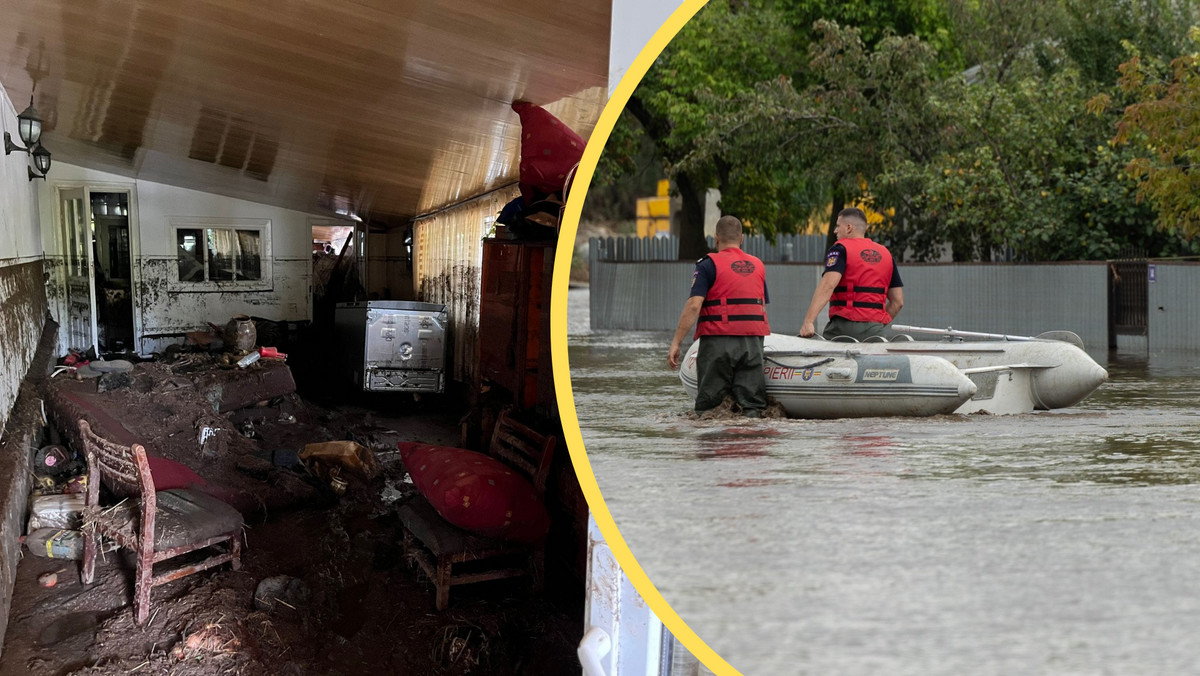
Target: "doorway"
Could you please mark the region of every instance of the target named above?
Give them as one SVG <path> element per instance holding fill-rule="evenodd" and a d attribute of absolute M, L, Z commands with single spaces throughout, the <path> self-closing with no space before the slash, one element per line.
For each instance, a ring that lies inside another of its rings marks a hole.
<path fill-rule="evenodd" d="M 312 234 L 312 274 L 314 299 L 323 298 L 331 285 L 337 286 L 352 262 L 357 260 L 354 248 L 355 236 L 355 226 L 347 224 L 343 221 L 318 221 L 310 218 Z"/>
<path fill-rule="evenodd" d="M 1118 346 L 1118 336 L 1133 336 L 1146 337 L 1148 324 L 1148 289 L 1149 267 L 1147 259 L 1143 257 L 1109 261 L 1109 348 L 1115 350 Z"/>
<path fill-rule="evenodd" d="M 136 237 L 130 189 L 110 188 L 91 190 L 86 187 L 58 188 L 59 239 L 65 273 L 65 295 L 60 320 L 63 326 L 60 351 L 75 350 L 82 354 L 99 355 L 126 352 L 135 348 L 134 285 L 134 250 Z"/>
<path fill-rule="evenodd" d="M 97 339 L 101 353 L 124 352 L 133 348 L 134 338 L 131 245 L 129 214 L 129 193 L 125 191 L 113 192 L 90 192 L 90 202 L 93 220 L 93 240 L 95 268 L 97 315 Z"/>

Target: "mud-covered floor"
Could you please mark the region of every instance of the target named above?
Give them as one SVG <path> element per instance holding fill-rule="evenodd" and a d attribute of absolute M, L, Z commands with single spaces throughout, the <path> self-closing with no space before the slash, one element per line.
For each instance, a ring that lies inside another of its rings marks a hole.
<path fill-rule="evenodd" d="M 20 563 L 0 665 L 0 676 L 23 674 L 578 674 L 575 646 L 582 632 L 582 588 L 572 576 L 548 564 L 546 594 L 531 597 L 526 579 L 455 586 L 447 611 L 435 612 L 432 585 L 405 560 L 396 509 L 413 495 L 394 445 L 400 439 L 459 446 L 461 410 L 448 410 L 442 399 L 358 394 L 341 401 L 328 388 L 315 390 L 315 402 L 295 394 L 226 414 L 205 413 L 203 395 L 188 387 L 187 368 L 212 368 L 201 355 L 172 362 L 147 362 L 136 365 L 129 383 L 104 394 L 107 410 L 127 430 L 150 442 L 154 452 L 189 466 L 216 489 L 229 491 L 248 515 L 242 570 L 221 567 L 154 588 L 150 622 L 137 628 L 131 611 L 133 561 L 113 552 L 98 566 L 96 583 L 85 588 L 79 580 L 79 561 L 24 556 Z M 374 451 L 383 472 L 373 480 L 353 478 L 343 496 L 293 464 L 290 455 L 310 442 L 353 438 Z M 255 603 L 255 589 L 269 577 L 288 587 L 281 603 Z M 219 444 L 201 448 L 196 429 L 205 425 L 222 428 Z M 48 381 L 51 388 L 90 388 L 92 383 L 71 381 L 68 374 Z M 39 586 L 40 574 L 57 573 L 56 586 Z"/>

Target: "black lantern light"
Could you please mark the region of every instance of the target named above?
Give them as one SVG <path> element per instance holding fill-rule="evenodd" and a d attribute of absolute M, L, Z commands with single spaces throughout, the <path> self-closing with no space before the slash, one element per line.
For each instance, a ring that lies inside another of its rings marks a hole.
<path fill-rule="evenodd" d="M 14 150 L 19 150 L 28 153 L 33 146 L 39 143 L 42 131 L 42 119 L 33 105 L 33 99 L 31 95 L 30 105 L 23 112 L 18 115 L 18 131 L 21 141 L 25 144 L 24 148 L 13 143 L 11 136 L 7 131 L 4 135 L 5 145 L 5 155 L 9 154 Z"/>
<path fill-rule="evenodd" d="M 30 104 L 23 112 L 18 115 L 18 134 L 25 147 L 20 146 L 13 142 L 9 132 L 4 132 L 5 155 L 9 154 L 15 150 L 27 153 L 32 157 L 35 167 L 27 167 L 28 176 L 30 181 L 36 178 L 45 179 L 51 164 L 51 154 L 40 142 L 42 131 L 42 118 L 33 105 L 33 98 L 31 94 Z"/>
<path fill-rule="evenodd" d="M 47 150 L 39 143 L 32 149 L 31 153 L 35 167 L 31 167 L 27 168 L 30 182 L 36 178 L 45 179 L 51 164 L 51 153 Z M 35 173 L 34 168 L 41 173 Z"/>

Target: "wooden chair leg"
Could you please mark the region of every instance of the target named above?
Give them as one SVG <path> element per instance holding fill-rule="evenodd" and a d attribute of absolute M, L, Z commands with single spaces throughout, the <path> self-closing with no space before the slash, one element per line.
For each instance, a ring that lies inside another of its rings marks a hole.
<path fill-rule="evenodd" d="M 95 561 L 98 548 L 98 543 L 99 535 L 94 533 L 88 534 L 85 530 L 84 537 L 84 553 L 81 578 L 83 584 L 93 584 L 95 575 Z"/>
<path fill-rule="evenodd" d="M 437 565 L 437 573 L 435 581 L 436 593 L 436 609 L 439 611 L 445 610 L 449 603 L 451 563 L 449 560 L 439 558 Z"/>
<path fill-rule="evenodd" d="M 239 530 L 233 534 L 230 540 L 231 554 L 231 568 L 236 571 L 241 569 L 242 532 Z"/>
<path fill-rule="evenodd" d="M 144 625 L 148 618 L 150 607 L 150 599 L 152 587 L 153 565 L 152 553 L 143 554 L 139 553 L 135 576 L 134 595 L 133 601 L 135 617 L 135 623 L 139 626 Z"/>

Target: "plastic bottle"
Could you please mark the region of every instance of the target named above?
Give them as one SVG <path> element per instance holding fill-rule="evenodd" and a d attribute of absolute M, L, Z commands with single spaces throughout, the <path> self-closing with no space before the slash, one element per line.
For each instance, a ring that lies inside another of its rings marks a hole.
<path fill-rule="evenodd" d="M 31 503 L 28 530 L 32 532 L 42 528 L 59 529 L 74 529 L 80 527 L 82 520 L 82 515 L 85 505 L 85 496 L 81 494 L 56 494 L 34 497 Z"/>
<path fill-rule="evenodd" d="M 70 559 L 78 560 L 83 558 L 84 540 L 81 531 L 50 528 L 41 528 L 30 533 L 22 538 L 27 547 L 32 554 L 45 558 Z"/>
<path fill-rule="evenodd" d="M 241 368 L 246 368 L 251 364 L 259 360 L 261 356 L 260 352 L 254 351 L 243 357 L 237 362 L 237 366 Z"/>

